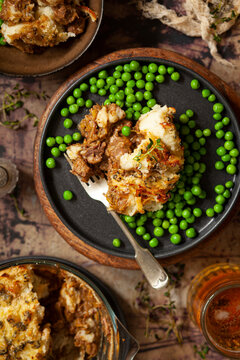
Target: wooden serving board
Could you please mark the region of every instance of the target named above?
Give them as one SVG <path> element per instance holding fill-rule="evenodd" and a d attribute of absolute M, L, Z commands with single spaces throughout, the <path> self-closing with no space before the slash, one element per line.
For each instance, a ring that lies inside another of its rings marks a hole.
<path fill-rule="evenodd" d="M 97 60 L 81 69 L 69 78 L 56 92 L 51 99 L 39 123 L 35 141 L 34 154 L 34 174 L 35 188 L 43 209 L 49 220 L 58 233 L 73 247 L 79 252 L 95 261 L 109 266 L 128 269 L 138 269 L 139 267 L 135 260 L 111 255 L 105 253 L 85 243 L 71 232 L 62 222 L 53 209 L 44 191 L 40 176 L 39 165 L 39 153 L 40 141 L 46 121 L 52 109 L 56 102 L 67 89 L 79 78 L 91 70 L 96 68 L 109 62 L 125 58 L 138 57 L 156 57 L 160 59 L 169 60 L 182 65 L 196 72 L 210 82 L 214 87 L 218 89 L 221 93 L 229 102 L 237 116 L 240 112 L 240 97 L 235 93 L 233 89 L 217 76 L 204 67 L 190 59 L 174 52 L 162 49 L 148 48 L 136 48 L 117 51 L 109 54 Z M 206 245 L 206 241 L 214 241 L 219 230 L 206 240 L 192 249 L 181 254 L 160 260 L 162 264 L 165 265 L 176 263 L 185 259 L 190 256 L 197 256 Z M 224 222 L 221 227 L 225 225 Z"/>

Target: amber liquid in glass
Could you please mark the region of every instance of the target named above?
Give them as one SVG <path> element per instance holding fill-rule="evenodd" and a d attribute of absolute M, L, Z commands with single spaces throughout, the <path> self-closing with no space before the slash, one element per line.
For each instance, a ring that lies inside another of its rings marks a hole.
<path fill-rule="evenodd" d="M 212 300 L 209 304 L 205 315 L 205 319 L 206 329 L 210 338 L 219 345 L 224 348 L 231 350 L 240 350 L 240 287 L 231 287 L 233 288 L 226 289 L 217 294 Z"/>
<path fill-rule="evenodd" d="M 240 359 L 240 266 L 232 264 L 218 264 L 209 266 L 198 274 L 191 283 L 188 295 L 188 311 L 193 321 L 200 329 L 209 342 L 213 347 L 224 355 L 232 358 L 236 358 Z"/>

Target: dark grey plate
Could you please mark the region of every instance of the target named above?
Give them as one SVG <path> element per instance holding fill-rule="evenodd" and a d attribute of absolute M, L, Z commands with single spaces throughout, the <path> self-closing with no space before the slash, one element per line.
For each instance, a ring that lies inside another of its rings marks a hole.
<path fill-rule="evenodd" d="M 45 161 L 50 155 L 50 149 L 45 145 L 46 137 L 51 136 L 64 135 L 75 131 L 77 125 L 89 110 L 82 108 L 77 114 L 71 117 L 75 125 L 73 129 L 67 131 L 63 126 L 63 119 L 60 114 L 60 110 L 66 106 L 66 97 L 70 95 L 75 87 L 92 76 L 96 75 L 100 70 L 105 69 L 111 70 L 118 64 L 126 63 L 134 58 L 121 60 L 112 62 L 91 71 L 75 82 L 56 103 L 47 120 L 44 128 L 40 146 L 39 159 L 41 179 L 47 196 L 53 208 L 64 224 L 77 236 L 88 244 L 106 253 L 127 258 L 134 258 L 134 253 L 130 244 L 102 204 L 89 198 L 79 183 L 76 177 L 69 172 L 69 166 L 63 156 L 56 160 L 57 166 L 53 171 L 45 167 Z M 240 132 L 237 120 L 231 108 L 225 98 L 206 80 L 191 70 L 174 62 L 153 58 L 138 57 L 137 60 L 143 63 L 153 62 L 174 67 L 181 75 L 180 81 L 174 82 L 168 76 L 163 84 L 158 85 L 153 94 L 159 104 L 176 107 L 176 118 L 190 108 L 195 112 L 195 119 L 199 128 L 211 128 L 212 134 L 206 143 L 207 155 L 201 159 L 207 164 L 207 170 L 201 181 L 202 186 L 207 192 L 207 198 L 203 200 L 198 200 L 195 207 L 200 207 L 204 210 L 214 205 L 216 193 L 214 191 L 215 184 L 223 184 L 231 178 L 234 182 L 231 198 L 226 203 L 224 212 L 210 219 L 205 215 L 195 221 L 194 226 L 199 234 L 195 239 L 188 239 L 183 233 L 183 241 L 178 245 L 173 245 L 170 241 L 170 237 L 165 230 L 165 236 L 159 239 L 159 246 L 151 250 L 157 258 L 164 258 L 178 254 L 194 246 L 207 237 L 225 220 L 237 199 L 240 189 L 239 173 L 233 176 L 229 175 L 224 171 L 217 171 L 213 165 L 219 158 L 216 154 L 216 148 L 223 144 L 223 140 L 217 139 L 214 134 L 214 125 L 216 121 L 212 118 L 213 112 L 213 104 L 201 96 L 201 89 L 208 88 L 216 95 L 217 100 L 225 105 L 224 116 L 231 117 L 231 124 L 226 127 L 235 134 L 235 142 L 240 149 Z M 74 199 L 70 201 L 65 201 L 62 196 L 65 189 L 71 190 L 74 194 Z M 85 98 L 90 98 L 96 103 L 101 103 L 106 99 L 88 92 Z M 199 79 L 201 85 L 200 90 L 191 90 L 190 83 L 193 78 Z M 114 248 L 111 241 L 116 237 L 122 238 L 123 245 L 119 248 Z M 148 246 L 147 242 L 133 232 L 142 246 Z M 146 227 L 152 232 L 152 227 L 150 220 Z"/>

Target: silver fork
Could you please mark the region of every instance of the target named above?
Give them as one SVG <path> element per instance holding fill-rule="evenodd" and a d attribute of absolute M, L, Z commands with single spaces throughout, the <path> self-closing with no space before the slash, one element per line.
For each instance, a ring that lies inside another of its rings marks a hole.
<path fill-rule="evenodd" d="M 130 242 L 133 247 L 135 251 L 135 258 L 150 285 L 155 289 L 159 289 L 163 287 L 167 286 L 169 278 L 167 274 L 163 268 L 151 253 L 149 250 L 140 246 L 136 240 L 132 235 L 125 224 L 122 221 L 117 213 L 111 210 L 107 212 L 109 212 L 113 217 L 124 233 Z M 90 197 L 96 200 L 100 201 L 108 208 L 109 204 L 104 194 L 107 193 L 108 188 L 107 181 L 103 178 L 98 178 L 94 175 L 88 183 L 82 182 L 80 177 L 76 176 L 81 184 Z M 71 161 L 66 152 L 64 155 L 71 167 L 73 166 Z"/>

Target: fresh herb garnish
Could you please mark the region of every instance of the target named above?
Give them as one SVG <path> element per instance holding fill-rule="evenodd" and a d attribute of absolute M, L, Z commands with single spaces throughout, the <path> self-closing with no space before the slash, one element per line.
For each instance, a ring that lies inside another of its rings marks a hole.
<path fill-rule="evenodd" d="M 216 42 L 219 43 L 221 42 L 221 37 L 217 34 L 215 33 L 213 37 Z"/>
<path fill-rule="evenodd" d="M 198 347 L 197 345 L 194 345 L 194 352 L 199 355 L 201 359 L 206 359 L 206 355 L 207 355 L 210 349 L 206 343 Z"/>
<path fill-rule="evenodd" d="M 2 101 L 2 105 L 0 107 L 0 125 L 1 125 L 13 130 L 16 130 L 20 128 L 22 123 L 28 119 L 33 120 L 33 127 L 37 126 L 39 119 L 36 114 L 31 112 L 25 107 L 24 100 L 32 96 L 40 100 L 45 100 L 49 97 L 45 91 L 39 93 L 34 91 L 30 91 L 20 88 L 19 84 L 15 84 L 17 85 L 13 88 L 13 91 L 9 93 L 5 90 Z M 26 114 L 20 118 L 22 119 L 18 120 L 13 119 L 13 114 L 16 115 L 15 111 L 20 110 L 21 108 L 24 112 Z"/>
<path fill-rule="evenodd" d="M 153 159 L 157 162 L 157 160 L 155 156 L 154 157 L 153 152 L 156 148 L 157 149 L 161 151 L 163 150 L 163 147 L 161 145 L 161 139 L 157 139 L 155 143 L 153 141 L 150 137 L 149 140 L 149 142 L 147 146 L 146 147 L 146 151 L 144 154 L 142 150 L 141 149 L 133 159 L 134 160 L 140 163 L 141 161 L 142 160 L 148 156 Z M 139 169 L 141 168 L 141 164 L 139 164 Z"/>
<path fill-rule="evenodd" d="M 169 273 L 170 282 L 166 292 L 164 294 L 165 298 L 166 298 L 163 304 L 155 304 L 150 295 L 150 288 L 146 280 L 141 281 L 137 284 L 136 289 L 138 291 L 138 295 L 136 299 L 136 305 L 139 310 L 144 314 L 146 320 L 145 331 L 145 336 L 148 337 L 151 335 L 153 335 L 157 341 L 168 338 L 172 334 L 174 334 L 179 344 L 183 342 L 181 330 L 181 326 L 178 322 L 178 319 L 176 315 L 176 307 L 175 302 L 172 298 L 172 290 L 177 288 L 184 273 L 184 264 L 177 264 L 174 271 L 170 272 Z M 155 324 L 154 328 L 151 328 L 151 324 Z"/>

